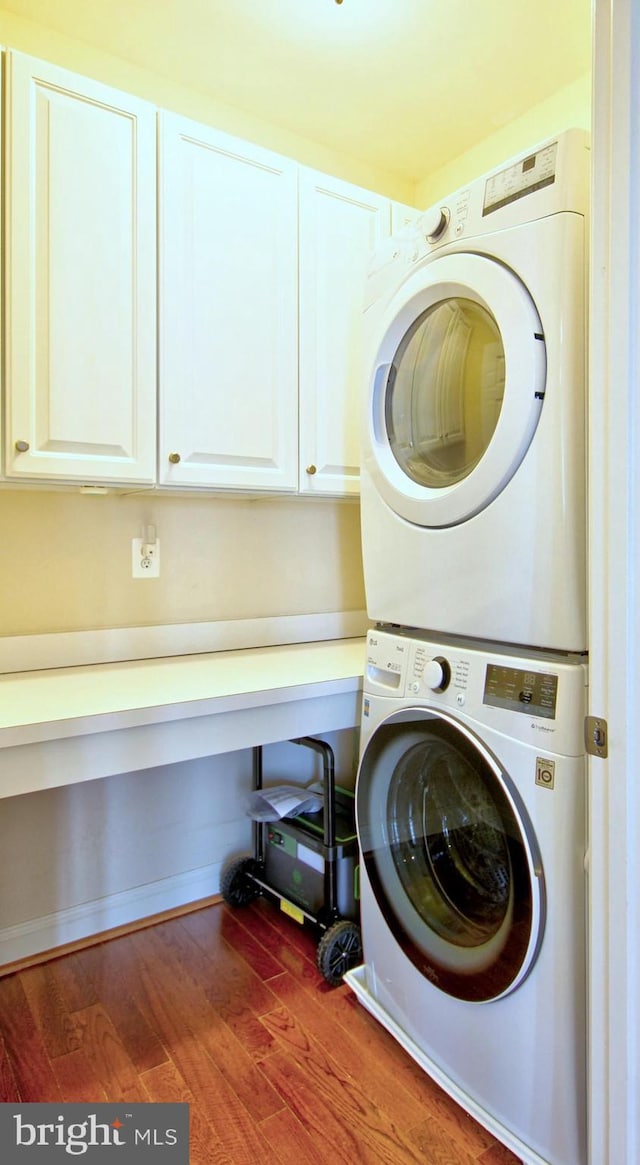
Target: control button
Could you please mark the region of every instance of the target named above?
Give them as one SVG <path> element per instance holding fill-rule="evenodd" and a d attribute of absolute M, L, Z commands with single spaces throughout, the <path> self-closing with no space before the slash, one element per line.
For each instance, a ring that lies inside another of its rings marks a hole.
<path fill-rule="evenodd" d="M 450 683 L 451 675 L 451 671 L 449 663 L 442 657 L 435 657 L 426 664 L 424 671 L 424 680 L 427 686 L 434 691 L 439 692 L 444 692 Z"/>
<path fill-rule="evenodd" d="M 424 235 L 428 242 L 433 243 L 437 241 L 444 233 L 449 221 L 450 213 L 447 207 L 436 207 L 425 211 L 420 221 L 420 225 Z"/>
<path fill-rule="evenodd" d="M 463 222 L 458 222 L 455 228 L 455 235 L 459 237 L 464 233 L 465 225 Z"/>
<path fill-rule="evenodd" d="M 420 685 L 418 681 L 413 681 L 408 684 L 408 688 L 410 692 L 414 693 L 418 693 L 420 689 Z"/>
<path fill-rule="evenodd" d="M 459 707 L 463 707 L 466 701 L 465 693 L 463 691 L 459 691 L 456 696 L 456 701 Z"/>

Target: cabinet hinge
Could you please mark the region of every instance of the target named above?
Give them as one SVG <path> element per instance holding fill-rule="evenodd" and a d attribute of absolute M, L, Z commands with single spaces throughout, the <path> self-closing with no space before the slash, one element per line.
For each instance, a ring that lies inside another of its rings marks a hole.
<path fill-rule="evenodd" d="M 586 750 L 589 755 L 605 759 L 608 755 L 608 725 L 606 720 L 600 717 L 588 716 L 585 719 L 585 742 Z"/>

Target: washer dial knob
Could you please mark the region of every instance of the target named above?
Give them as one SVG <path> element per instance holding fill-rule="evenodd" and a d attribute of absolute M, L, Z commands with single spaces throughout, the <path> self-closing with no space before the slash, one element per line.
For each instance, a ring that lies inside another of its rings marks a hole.
<path fill-rule="evenodd" d="M 447 660 L 442 657 L 435 657 L 426 664 L 424 671 L 424 683 L 432 690 L 438 692 L 442 692 L 446 690 L 449 685 L 451 677 L 451 669 Z"/>
<path fill-rule="evenodd" d="M 433 243 L 437 241 L 444 232 L 448 224 L 450 216 L 448 208 L 444 207 L 436 207 L 428 210 L 423 214 L 420 223 L 424 236 L 428 242 Z"/>

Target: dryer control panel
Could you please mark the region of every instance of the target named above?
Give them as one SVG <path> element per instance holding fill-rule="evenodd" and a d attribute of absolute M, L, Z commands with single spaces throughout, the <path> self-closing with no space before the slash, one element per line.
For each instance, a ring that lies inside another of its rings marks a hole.
<path fill-rule="evenodd" d="M 468 241 L 505 228 L 526 224 L 563 212 L 587 215 L 589 206 L 590 168 L 589 136 L 585 130 L 570 129 L 514 158 L 499 169 L 484 175 L 448 195 L 445 201 L 436 203 L 422 212 L 415 221 L 381 243 L 374 254 L 369 271 L 365 295 L 365 310 L 378 301 L 386 299 L 417 266 L 446 244 L 453 250 L 468 246 Z"/>
<path fill-rule="evenodd" d="M 559 142 L 554 141 L 541 149 L 491 175 L 486 179 L 482 213 L 483 217 L 494 212 L 527 195 L 554 183 L 556 176 L 556 162 Z"/>

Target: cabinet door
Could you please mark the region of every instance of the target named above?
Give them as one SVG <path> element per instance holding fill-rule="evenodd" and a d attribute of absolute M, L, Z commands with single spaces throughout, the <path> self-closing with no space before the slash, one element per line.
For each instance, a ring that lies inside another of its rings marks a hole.
<path fill-rule="evenodd" d="M 294 490 L 297 485 L 297 166 L 292 162 L 227 135 L 172 115 L 162 114 L 160 142 L 160 482 L 167 484 L 246 489 Z"/>
<path fill-rule="evenodd" d="M 390 202 L 385 198 L 333 178 L 303 169 L 300 184 L 300 491 L 306 493 L 347 495 L 359 493 L 360 402 L 362 377 L 361 356 L 361 329 L 366 269 L 372 250 L 390 231 Z"/>
<path fill-rule="evenodd" d="M 7 237 L 6 266 L 7 338 L 7 417 L 6 465 L 8 477 L 102 481 L 152 482 L 155 477 L 155 112 L 150 105 L 63 70 L 17 53 L 7 55 Z"/>

